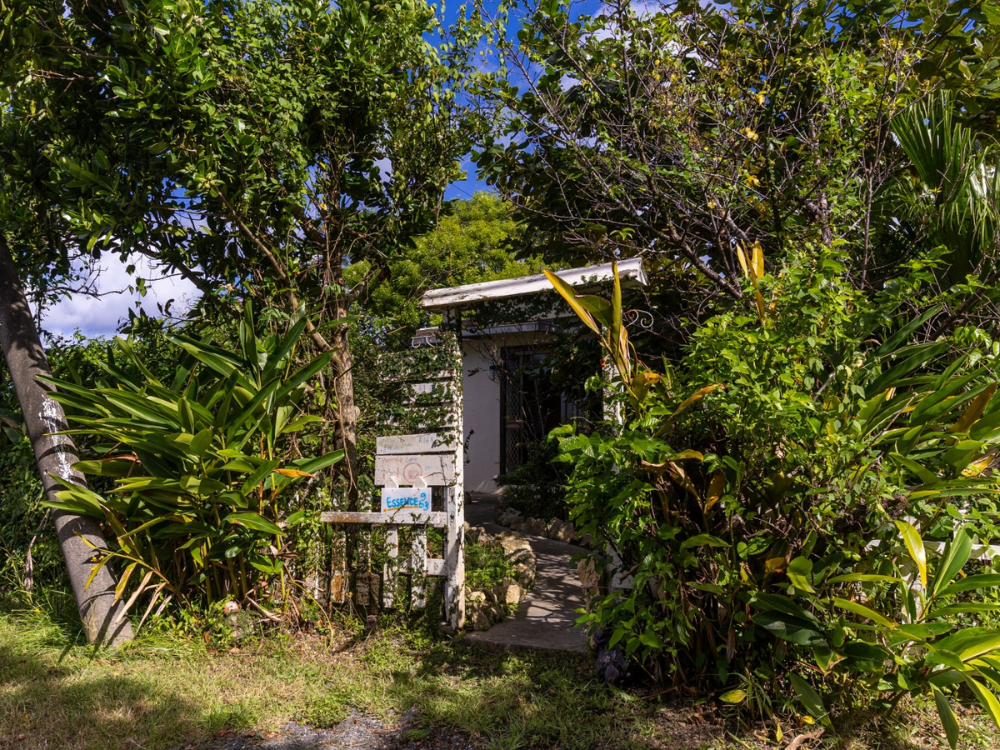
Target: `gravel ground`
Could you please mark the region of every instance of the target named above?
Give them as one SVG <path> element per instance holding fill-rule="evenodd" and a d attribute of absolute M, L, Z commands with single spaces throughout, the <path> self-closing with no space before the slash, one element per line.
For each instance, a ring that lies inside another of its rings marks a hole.
<path fill-rule="evenodd" d="M 199 750 L 401 750 L 408 748 L 423 750 L 475 750 L 475 746 L 469 739 L 458 733 L 445 730 L 434 730 L 429 733 L 415 725 L 415 717 L 412 713 L 404 715 L 398 722 L 386 723 L 353 711 L 346 719 L 337 726 L 330 729 L 315 729 L 293 722 L 286 724 L 278 735 L 262 737 L 255 735 L 228 735 L 220 737 L 207 746 L 200 746 Z"/>

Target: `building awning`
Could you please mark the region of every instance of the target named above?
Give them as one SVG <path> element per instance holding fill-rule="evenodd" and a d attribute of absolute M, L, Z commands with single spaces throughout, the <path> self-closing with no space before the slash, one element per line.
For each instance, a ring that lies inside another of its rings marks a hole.
<path fill-rule="evenodd" d="M 428 291 L 422 298 L 422 308 L 432 312 L 442 312 L 449 309 L 458 308 L 484 301 L 522 296 L 552 290 L 552 285 L 543 273 L 524 277 L 465 285 Z M 574 287 L 590 287 L 609 282 L 613 279 L 612 263 L 558 271 L 556 275 Z M 641 257 L 618 262 L 618 269 L 623 287 L 646 286 L 648 282 Z"/>

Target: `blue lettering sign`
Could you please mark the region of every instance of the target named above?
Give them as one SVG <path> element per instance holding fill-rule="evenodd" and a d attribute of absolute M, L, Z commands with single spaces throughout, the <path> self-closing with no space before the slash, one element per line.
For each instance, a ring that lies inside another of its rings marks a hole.
<path fill-rule="evenodd" d="M 427 512 L 431 512 L 431 490 L 427 488 L 383 488 L 381 493 L 382 507 L 382 512 L 388 512 L 403 509 L 417 510 Z"/>

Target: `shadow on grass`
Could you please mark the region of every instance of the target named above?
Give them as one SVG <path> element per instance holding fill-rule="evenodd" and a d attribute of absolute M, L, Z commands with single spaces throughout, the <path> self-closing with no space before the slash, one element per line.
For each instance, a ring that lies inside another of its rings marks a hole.
<path fill-rule="evenodd" d="M 57 747 L 61 750 L 110 750 L 114 748 L 172 748 L 209 737 L 199 713 L 184 696 L 156 688 L 154 680 L 111 674 L 105 669 L 89 671 L 86 664 L 65 665 L 54 659 L 36 656 L 28 649 L 4 644 L 0 649 L 0 749 L 31 750 Z"/>
<path fill-rule="evenodd" d="M 595 679 L 592 657 L 584 654 L 531 651 L 486 651 L 460 644 L 435 646 L 417 657 L 415 669 L 393 670 L 386 693 L 397 706 L 416 709 L 425 725 L 455 729 L 493 748 L 544 747 L 573 748 L 597 748 L 652 747 L 647 736 L 652 727 L 653 709 L 642 700 L 635 700 Z"/>

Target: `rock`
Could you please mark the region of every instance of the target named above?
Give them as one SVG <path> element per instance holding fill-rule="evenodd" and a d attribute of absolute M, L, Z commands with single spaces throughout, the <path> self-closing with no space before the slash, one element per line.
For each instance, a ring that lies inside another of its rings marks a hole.
<path fill-rule="evenodd" d="M 576 530 L 572 523 L 553 518 L 548 527 L 546 536 L 551 539 L 566 543 L 571 543 L 576 535 Z"/>
<path fill-rule="evenodd" d="M 505 525 L 509 528 L 514 531 L 521 531 L 525 525 L 526 519 L 519 515 L 511 517 Z"/>
<path fill-rule="evenodd" d="M 500 512 L 494 514 L 494 518 L 495 522 L 502 526 L 508 526 L 516 519 L 522 517 L 521 513 L 515 509 L 511 508 L 508 508 Z"/>
<path fill-rule="evenodd" d="M 503 604 L 499 603 L 492 604 L 488 609 L 488 615 L 493 624 L 497 623 L 503 620 L 506 616 L 506 610 Z"/>
<path fill-rule="evenodd" d="M 484 544 L 483 538 L 486 534 L 485 528 L 477 526 L 475 527 L 470 527 L 466 523 L 465 539 L 471 543 L 476 544 Z"/>
<path fill-rule="evenodd" d="M 608 650 L 601 648 L 598 654 L 595 665 L 598 676 L 606 682 L 612 685 L 619 685 L 628 677 L 629 662 L 623 650 L 619 648 Z"/>
<path fill-rule="evenodd" d="M 584 591 L 586 595 L 592 596 L 598 593 L 601 579 L 600 575 L 597 571 L 592 557 L 586 557 L 578 562 L 577 569 L 577 573 Z"/>
<path fill-rule="evenodd" d="M 517 577 L 517 581 L 522 591 L 526 591 L 534 587 L 535 583 L 536 570 L 534 564 L 522 563 L 512 566 Z"/>
<path fill-rule="evenodd" d="M 593 545 L 592 537 L 589 533 L 585 533 L 577 540 L 577 544 L 588 549 L 592 549 Z"/>
<path fill-rule="evenodd" d="M 476 612 L 472 619 L 473 625 L 473 629 L 476 631 L 484 631 L 489 629 L 492 624 L 486 611 L 481 609 L 476 611 Z"/>
<path fill-rule="evenodd" d="M 544 537 L 546 533 L 546 525 L 543 520 L 535 518 L 530 518 L 526 520 L 521 528 L 522 533 L 529 534 L 536 536 Z"/>
<path fill-rule="evenodd" d="M 503 534 L 498 538 L 500 545 L 509 561 L 513 563 L 529 560 L 534 561 L 534 555 L 529 541 L 521 536 L 513 534 Z"/>
<path fill-rule="evenodd" d="M 486 592 L 481 591 L 469 591 L 466 595 L 466 600 L 467 606 L 473 607 L 485 604 L 487 600 Z"/>
<path fill-rule="evenodd" d="M 519 584 L 510 579 L 506 579 L 492 589 L 499 603 L 509 605 L 518 605 L 522 596 L 522 591 Z"/>

